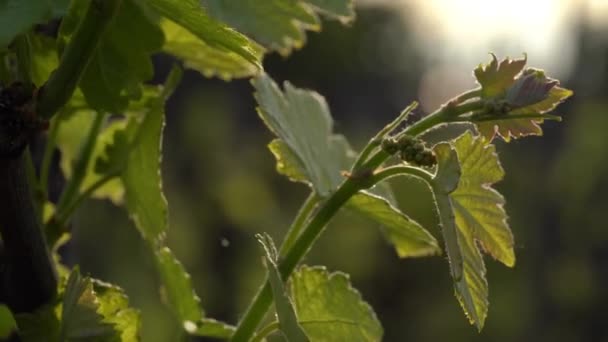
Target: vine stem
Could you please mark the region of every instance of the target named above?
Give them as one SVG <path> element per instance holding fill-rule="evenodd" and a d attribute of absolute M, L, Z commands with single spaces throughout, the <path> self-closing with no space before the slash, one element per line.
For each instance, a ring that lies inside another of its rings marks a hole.
<path fill-rule="evenodd" d="M 36 110 L 39 117 L 43 119 L 50 119 L 58 110 L 64 106 L 71 97 L 92 57 L 104 33 L 120 7 L 122 0 L 92 0 L 83 19 L 65 49 L 60 61 L 59 67 L 53 73 L 47 82 L 39 91 Z"/>
<path fill-rule="evenodd" d="M 329 198 L 324 202 L 316 213 L 309 221 L 293 245 L 286 252 L 278 267 L 283 280 L 287 280 L 297 265 L 312 246 L 327 224 L 344 204 L 355 194 L 360 190 L 374 186 L 373 182 L 387 178 L 393 173 L 403 172 L 417 176 L 424 176 L 425 181 L 428 177 L 428 173 L 416 175 L 412 169 L 403 168 L 399 169 L 387 168 L 374 178 L 371 172 L 372 177 L 348 177 Z M 483 108 L 484 103 L 482 100 L 471 100 L 458 105 L 451 102 L 429 115 L 408 127 L 400 133 L 415 136 L 419 135 L 436 126 L 444 123 L 462 121 L 458 116 Z M 259 290 L 245 313 L 230 341 L 245 342 L 250 340 L 260 322 L 264 317 L 272 302 L 272 293 L 268 278 Z M 373 171 L 383 164 L 391 155 L 380 149 L 357 168 L 353 170 L 353 174 L 365 174 L 365 171 Z M 463 95 L 466 99 L 473 94 Z"/>
<path fill-rule="evenodd" d="M 259 342 L 264 341 L 264 339 L 279 329 L 279 323 L 278 321 L 274 321 L 264 327 L 252 338 L 251 342 Z"/>
<path fill-rule="evenodd" d="M 296 240 L 310 215 L 321 198 L 313 191 L 310 194 L 301 207 L 288 232 L 280 248 L 280 256 L 284 256 L 285 254 L 291 247 Z"/>

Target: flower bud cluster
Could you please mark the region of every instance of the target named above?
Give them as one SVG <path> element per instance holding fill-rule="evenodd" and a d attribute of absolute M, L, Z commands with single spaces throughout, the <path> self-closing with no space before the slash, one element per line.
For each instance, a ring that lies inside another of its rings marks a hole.
<path fill-rule="evenodd" d="M 436 158 L 432 150 L 425 146 L 422 140 L 408 135 L 404 135 L 398 139 L 392 138 L 387 138 L 382 141 L 382 149 L 392 155 L 398 154 L 401 159 L 407 163 L 419 166 L 430 167 L 434 166 L 436 163 Z"/>

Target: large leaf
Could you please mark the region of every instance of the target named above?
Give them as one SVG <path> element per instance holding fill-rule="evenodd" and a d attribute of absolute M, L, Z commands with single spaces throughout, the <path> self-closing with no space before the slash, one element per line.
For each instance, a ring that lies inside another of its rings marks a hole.
<path fill-rule="evenodd" d="M 166 300 L 176 316 L 187 331 L 189 326 L 197 323 L 203 318 L 204 314 L 200 306 L 200 300 L 195 293 L 190 276 L 168 248 L 164 247 L 156 252 L 157 263 L 162 284 L 164 299 Z"/>
<path fill-rule="evenodd" d="M 169 19 L 200 39 L 205 44 L 219 52 L 227 54 L 234 53 L 250 63 L 257 66 L 261 65 L 259 52 L 246 37 L 217 21 L 210 18 L 197 0 L 150 0 L 146 2 L 163 16 Z"/>
<path fill-rule="evenodd" d="M 204 318 L 196 324 L 185 324 L 186 331 L 192 335 L 201 336 L 219 339 L 230 339 L 236 329 L 236 327 L 227 324 L 213 319 L 208 318 Z"/>
<path fill-rule="evenodd" d="M 471 322 L 481 329 L 487 316 L 488 300 L 488 287 L 485 275 L 485 266 L 480 251 L 484 251 L 511 268 L 514 264 L 513 237 L 508 225 L 506 213 L 503 208 L 504 200 L 502 196 L 489 186 L 501 180 L 504 175 L 493 146 L 487 144 L 482 137 L 475 137 L 468 131 L 454 141 L 453 148 L 446 143 L 435 146 L 435 151 L 438 161 L 438 170 L 435 178 L 434 191 L 440 214 L 446 247 L 455 283 L 456 294 L 464 310 Z"/>
<path fill-rule="evenodd" d="M 17 35 L 27 30 L 35 24 L 44 22 L 54 18 L 60 17 L 64 14 L 70 0 L 48 0 L 44 1 L 36 0 L 0 0 L 0 23 L 2 23 L 2 28 L 0 31 L 0 51 L 5 49 L 13 39 Z"/>
<path fill-rule="evenodd" d="M 299 322 L 311 341 L 381 341 L 383 333 L 383 329 L 373 310 L 361 297 L 360 293 L 351 286 L 348 276 L 340 272 L 330 274 L 324 267 L 312 267 L 302 266 L 290 277 L 290 291 L 295 307 Z"/>
<path fill-rule="evenodd" d="M 507 142 L 512 138 L 517 138 L 529 135 L 542 135 L 542 130 L 539 125 L 545 120 L 542 115 L 553 110 L 562 102 L 574 93 L 570 90 L 559 87 L 559 81 L 545 76 L 543 71 L 529 68 L 524 70 L 527 58 L 512 60 L 507 58 L 499 63 L 493 54 L 492 61 L 486 65 L 480 65 L 474 72 L 478 82 L 481 86 L 481 97 L 489 101 L 488 112 L 472 117 L 478 130 L 489 142 L 497 135 Z"/>
<path fill-rule="evenodd" d="M 123 111 L 131 100 L 140 98 L 142 94 L 142 82 L 151 79 L 154 71 L 150 56 L 154 52 L 160 51 L 163 45 L 163 33 L 157 25 L 148 15 L 149 10 L 143 1 L 131 0 L 123 0 L 116 16 L 101 39 L 98 46 L 81 79 L 80 86 L 89 105 L 97 110 L 119 113 Z M 63 21 L 60 31 L 60 38 L 65 41 L 73 34 L 85 12 L 88 1 L 73 1 L 69 13 Z"/>
<path fill-rule="evenodd" d="M 217 48 L 207 43 L 183 27 L 167 19 L 161 20 L 161 26 L 165 35 L 165 43 L 163 47 L 163 51 L 174 56 L 183 61 L 185 67 L 195 70 L 208 77 L 216 75 L 222 79 L 227 80 L 234 78 L 252 76 L 258 73 L 260 69 L 259 65 L 250 61 L 239 54 L 235 52 Z M 257 60 L 261 61 L 262 55 L 262 49 L 251 44 L 251 50 L 255 55 Z"/>
<path fill-rule="evenodd" d="M 301 47 L 305 41 L 305 30 L 320 30 L 320 21 L 315 12 L 319 11 L 331 18 L 335 18 L 345 22 L 354 19 L 353 0 L 267 0 L 263 1 L 251 0 L 232 1 L 228 0 L 203 0 L 203 4 L 208 8 L 211 14 L 217 18 L 230 24 L 251 37 L 267 48 L 278 51 L 282 54 L 287 55 L 295 48 Z"/>
<path fill-rule="evenodd" d="M 128 298 L 122 289 L 114 285 L 103 282 L 97 280 L 93 280 L 93 287 L 99 302 L 99 306 L 97 312 L 104 317 L 104 322 L 113 324 L 115 330 L 119 332 L 121 342 L 135 342 L 139 341 L 139 331 L 141 324 L 139 311 L 129 307 L 129 303 Z"/>
<path fill-rule="evenodd" d="M 265 252 L 265 264 L 268 270 L 268 275 L 272 290 L 275 306 L 280 328 L 287 340 L 291 342 L 307 341 L 309 340 L 299 323 L 291 301 L 287 294 L 277 265 L 278 253 L 274 244 L 271 238 L 267 233 L 263 235 L 257 235 L 258 240 L 262 246 Z"/>

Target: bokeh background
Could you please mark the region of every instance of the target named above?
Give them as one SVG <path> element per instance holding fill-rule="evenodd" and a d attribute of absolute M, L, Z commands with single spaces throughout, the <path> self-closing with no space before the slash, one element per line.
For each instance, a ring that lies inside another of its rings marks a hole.
<path fill-rule="evenodd" d="M 339 132 L 346 134 L 356 148 L 412 101 L 419 98 L 422 105 L 415 115 L 420 117 L 450 97 L 475 86 L 471 71 L 479 63 L 489 61 L 489 52 L 516 58 L 527 52 L 530 66 L 542 68 L 575 92 L 575 96 L 559 108 L 563 123 L 546 122 L 544 138 L 532 137 L 506 144 L 499 141 L 498 148 L 507 176 L 497 187 L 506 196 L 510 224 L 516 238 L 517 265 L 511 270 L 487 258 L 491 306 L 485 328 L 480 334 L 467 321 L 455 298 L 445 257 L 399 260 L 371 222 L 345 212 L 333 221 L 305 262 L 325 265 L 330 269 L 350 273 L 352 281 L 376 311 L 383 324 L 386 341 L 608 341 L 608 219 L 608 91 L 608 0 L 515 0 L 505 1 L 459 0 L 362 0 L 357 3 L 357 20 L 349 27 L 326 21 L 322 33 L 309 33 L 306 45 L 287 59 L 274 54 L 265 59 L 265 70 L 277 80 L 288 80 L 297 86 L 315 89 L 327 98 Z M 265 275 L 260 250 L 253 234 L 267 231 L 279 242 L 309 189 L 275 174 L 273 158 L 266 147 L 272 136 L 257 117 L 248 80 L 239 80 L 228 83 L 189 72 L 168 105 L 164 145 L 163 178 L 170 209 L 169 244 L 188 270 L 208 316 L 235 324 Z M 177 337 L 172 317 L 161 303 L 152 258 L 123 210 L 103 201 L 89 201 L 77 214 L 73 224 L 73 240 L 62 252 L 67 263 L 80 263 L 83 272 L 119 284 L 129 292 L 132 304 L 143 311 L 143 341 L 173 341 Z M 400 180 L 392 183 L 402 209 L 439 237 L 437 221 L 426 186 L 414 181 Z M 159 81 L 174 61 L 160 55 L 156 60 Z"/>

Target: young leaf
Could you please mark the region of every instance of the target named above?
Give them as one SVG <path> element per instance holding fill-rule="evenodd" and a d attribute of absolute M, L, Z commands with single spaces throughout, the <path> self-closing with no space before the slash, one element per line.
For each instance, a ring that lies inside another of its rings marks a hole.
<path fill-rule="evenodd" d="M 165 35 L 165 42 L 163 47 L 163 51 L 176 57 L 182 61 L 185 67 L 195 70 L 207 77 L 211 77 L 215 75 L 224 80 L 229 80 L 233 78 L 247 77 L 255 75 L 260 71 L 260 67 L 258 63 L 261 63 L 263 49 L 252 42 L 250 50 L 255 56 L 257 63 L 253 63 L 239 54 L 235 52 L 217 48 L 209 44 L 192 33 L 185 28 L 168 19 L 163 19 L 160 23 L 162 29 Z"/>
<path fill-rule="evenodd" d="M 302 266 L 290 277 L 290 291 L 295 307 L 299 322 L 311 341 L 381 341 L 383 333 L 383 329 L 372 308 L 361 297 L 360 293 L 351 286 L 348 275 L 338 272 L 330 274 L 324 267 L 312 267 Z"/>
<path fill-rule="evenodd" d="M 314 11 L 319 11 L 330 17 L 346 22 L 354 18 L 353 4 L 351 0 L 267 0 L 263 1 L 253 0 L 242 0 L 237 2 L 222 0 L 203 0 L 203 4 L 207 7 L 212 15 L 218 19 L 224 21 L 253 38 L 265 47 L 279 52 L 284 55 L 288 55 L 293 49 L 301 47 L 305 40 L 305 30 L 320 30 L 320 21 Z"/>
<path fill-rule="evenodd" d="M 184 28 L 197 37 L 205 44 L 219 51 L 236 54 L 252 64 L 258 66 L 261 70 L 260 61 L 260 56 L 256 49 L 246 37 L 209 17 L 206 12 L 196 0 L 149 0 L 148 4 L 165 17 Z"/>
<path fill-rule="evenodd" d="M 142 94 L 142 82 L 150 79 L 153 75 L 153 66 L 149 56 L 156 51 L 160 51 L 163 45 L 163 34 L 159 27 L 147 16 L 148 9 L 144 2 L 133 0 L 123 0 L 116 16 L 101 40 L 97 49 L 86 69 L 80 82 L 80 87 L 89 105 L 96 110 L 118 113 L 122 112 L 131 100 L 140 98 Z M 89 2 L 81 1 L 73 1 L 69 12 L 62 24 L 60 31 L 60 39 L 66 42 L 74 32 L 80 19 L 83 15 Z"/>
<path fill-rule="evenodd" d="M 135 342 L 139 341 L 139 330 L 141 325 L 139 311 L 129 307 L 129 303 L 128 298 L 122 289 L 114 285 L 103 282 L 97 280 L 93 280 L 93 286 L 99 302 L 99 307 L 97 311 L 104 317 L 104 321 L 113 324 L 114 328 L 120 333 L 120 342 Z"/>
<path fill-rule="evenodd" d="M 490 186 L 503 178 L 504 172 L 499 162 L 493 145 L 487 145 L 482 137 L 474 137 L 469 130 L 453 142 L 453 149 L 446 144 L 439 144 L 435 148 L 439 166 L 433 187 L 440 215 L 457 296 L 471 322 L 481 329 L 486 318 L 488 305 L 487 298 L 488 288 L 485 276 L 485 267 L 480 249 L 510 267 L 514 265 L 513 237 L 506 221 L 507 217 L 503 208 L 504 198 Z M 458 164 L 460 164 L 460 178 L 457 177 Z M 454 190 L 455 179 L 458 185 Z M 455 159 L 454 152 L 458 155 Z"/>
<path fill-rule="evenodd" d="M 287 294 L 284 287 L 283 281 L 279 272 L 277 264 L 278 253 L 274 244 L 271 238 L 268 234 L 260 235 L 256 236 L 265 251 L 265 257 L 266 265 L 271 286 L 280 328 L 282 332 L 288 341 L 293 342 L 307 341 L 309 340 L 299 324 L 290 299 Z"/>
<path fill-rule="evenodd" d="M 183 323 L 185 329 L 188 330 L 189 326 L 194 325 L 203 318 L 204 313 L 200 306 L 200 300 L 194 291 L 190 276 L 186 271 L 183 266 L 175 257 L 169 248 L 164 247 L 156 252 L 157 263 L 163 287 L 162 287 L 165 300 L 166 300 L 178 319 Z"/>
<path fill-rule="evenodd" d="M 98 311 L 100 304 L 98 299 L 95 294 L 91 280 L 87 277 L 83 278 L 80 273 L 77 267 L 69 276 L 63 297 L 61 316 L 61 327 L 60 340 L 89 339 L 109 339 L 116 336 L 117 332 L 110 323 L 103 322 L 104 318 Z"/>
<path fill-rule="evenodd" d="M 387 240 L 394 245 L 397 253 L 401 258 L 426 256 L 440 254 L 441 252 L 437 242 L 433 236 L 415 221 L 409 218 L 387 200 L 377 195 L 366 192 L 360 192 L 351 198 L 348 203 L 348 207 L 363 215 L 368 217 L 381 224 L 381 229 Z"/>
<path fill-rule="evenodd" d="M 480 65 L 475 71 L 475 76 L 482 87 L 481 97 L 489 101 L 489 108 L 484 112 L 473 116 L 472 120 L 476 125 L 479 132 L 490 142 L 497 134 L 507 142 L 512 138 L 517 138 L 529 135 L 542 135 L 542 130 L 539 125 L 545 118 L 558 119 L 559 117 L 542 116 L 554 109 L 566 99 L 572 95 L 572 91 L 559 87 L 559 81 L 546 77 L 543 71 L 529 68 L 524 70 L 526 59 L 511 60 L 507 58 L 498 64 L 496 57 L 492 54 L 492 61 L 487 65 Z"/>

